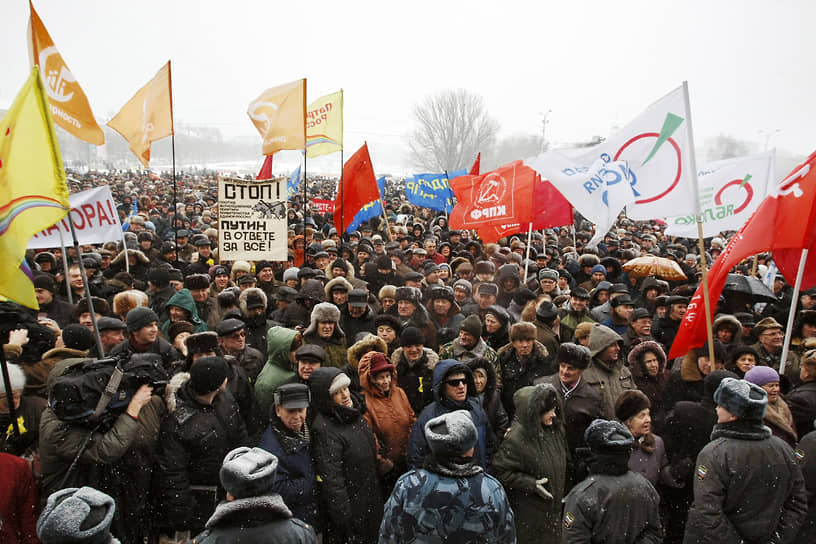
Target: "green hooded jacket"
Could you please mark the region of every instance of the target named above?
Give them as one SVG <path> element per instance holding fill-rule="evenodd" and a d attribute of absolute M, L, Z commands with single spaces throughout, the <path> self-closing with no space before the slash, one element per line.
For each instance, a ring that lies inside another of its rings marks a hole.
<path fill-rule="evenodd" d="M 210 330 L 206 323 L 199 317 L 195 302 L 189 290 L 184 288 L 172 295 L 165 307 L 169 310 L 169 306 L 175 306 L 186 310 L 190 316 L 187 320 L 195 326 L 194 333 L 205 332 Z M 162 335 L 167 338 L 169 328 L 171 324 L 171 320 L 167 319 L 161 326 Z"/>
<path fill-rule="evenodd" d="M 268 359 L 257 378 L 255 384 L 255 390 L 256 398 L 262 414 L 268 414 L 273 404 L 273 393 L 277 387 L 291 378 L 295 375 L 290 357 L 292 343 L 298 334 L 297 330 L 276 326 L 270 328 L 267 334 L 267 341 Z"/>

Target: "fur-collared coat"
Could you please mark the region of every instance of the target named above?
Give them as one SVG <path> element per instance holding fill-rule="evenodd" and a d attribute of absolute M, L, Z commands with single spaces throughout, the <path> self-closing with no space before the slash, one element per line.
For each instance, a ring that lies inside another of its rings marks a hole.
<path fill-rule="evenodd" d="M 420 413 L 424 407 L 433 402 L 433 370 L 440 359 L 438 354 L 427 347 L 423 347 L 423 354 L 415 364 L 409 363 L 403 352 L 403 347 L 395 349 L 391 356 L 391 361 L 397 368 L 397 383 L 405 392 L 415 414 Z"/>

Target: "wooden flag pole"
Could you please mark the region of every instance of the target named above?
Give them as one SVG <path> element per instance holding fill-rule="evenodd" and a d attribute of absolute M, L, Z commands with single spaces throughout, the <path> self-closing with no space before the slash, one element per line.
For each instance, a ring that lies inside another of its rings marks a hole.
<path fill-rule="evenodd" d="M 67 247 L 66 247 L 61 229 L 58 229 L 62 251 L 63 252 L 62 259 L 63 266 L 65 278 L 66 293 L 67 293 L 69 303 L 72 305 L 74 304 L 72 291 L 70 284 L 69 277 L 69 272 L 67 260 L 68 254 Z M 71 220 L 70 213 L 69 211 L 68 218 L 70 222 Z M 123 238 L 123 244 L 124 242 L 124 236 Z"/>
<path fill-rule="evenodd" d="M 171 129 L 171 146 L 172 168 L 173 192 L 173 204 L 174 208 L 173 223 L 174 240 L 178 249 L 178 226 L 177 189 L 176 169 L 175 158 L 175 132 L 174 123 L 172 83 L 172 74 L 171 63 L 168 61 L 168 75 L 169 89 L 170 107 Z M 100 342 L 100 356 L 102 356 L 101 344 Z"/>
<path fill-rule="evenodd" d="M 693 185 L 695 214 L 698 231 L 698 240 L 700 252 L 706 325 L 710 361 L 713 369 L 715 364 L 711 307 L 709 290 L 708 275 L 703 234 L 702 217 L 699 207 L 699 192 L 692 126 L 688 87 L 688 83 L 684 80 L 683 84 L 686 119 L 688 126 L 688 142 L 689 146 L 688 155 L 689 174 Z"/>
<path fill-rule="evenodd" d="M 341 147 L 341 174 L 339 182 L 339 190 L 335 196 L 335 201 L 339 195 L 340 197 L 340 215 L 339 220 L 340 228 L 338 232 L 342 240 L 343 235 L 345 234 L 343 222 L 343 178 L 344 180 L 343 172 L 344 151 Z M 337 225 L 338 218 L 334 218 L 335 226 Z"/>
<path fill-rule="evenodd" d="M 527 244 L 525 254 L 525 261 L 529 261 L 529 257 L 531 241 L 532 231 L 532 222 L 530 222 L 528 229 Z M 524 268 L 524 275 L 523 284 L 526 285 L 528 277 L 528 267 L 529 269 L 528 263 L 525 263 Z"/>
<path fill-rule="evenodd" d="M 385 213 L 385 208 L 381 193 L 380 193 L 379 201 L 381 208 L 381 214 L 384 222 L 386 235 L 389 242 L 393 241 L 390 230 L 390 227 L 388 223 L 387 217 Z M 379 194 L 379 188 L 378 191 Z"/>

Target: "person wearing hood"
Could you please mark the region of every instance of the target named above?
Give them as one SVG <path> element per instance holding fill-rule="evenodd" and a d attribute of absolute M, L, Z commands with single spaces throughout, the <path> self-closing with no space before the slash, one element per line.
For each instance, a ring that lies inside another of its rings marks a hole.
<path fill-rule="evenodd" d="M 263 358 L 267 358 L 267 332 L 273 323 L 266 318 L 267 302 L 266 294 L 259 288 L 251 287 L 242 291 L 239 297 L 239 305 L 241 312 L 241 317 L 246 325 L 246 344 L 262 353 Z"/>
<path fill-rule="evenodd" d="M 651 416 L 654 428 L 660 429 L 666 413 L 663 401 L 663 391 L 668 380 L 666 369 L 667 357 L 660 344 L 653 341 L 645 341 L 637 344 L 629 353 L 627 359 L 629 368 L 636 385 L 649 399 L 651 407 Z"/>
<path fill-rule="evenodd" d="M 361 381 L 359 373 L 359 367 L 364 361 L 368 362 L 369 358 L 375 353 L 387 354 L 387 346 L 383 340 L 373 334 L 367 333 L 347 349 L 347 362 L 340 369 L 350 378 L 351 382 L 350 388 L 356 393 L 362 394 Z"/>
<path fill-rule="evenodd" d="M 347 342 L 345 334 L 340 325 L 341 311 L 333 304 L 327 302 L 318 304 L 313 308 L 309 326 L 303 333 L 303 338 L 305 343 L 318 345 L 324 349 L 326 356 L 325 366 L 340 368 L 346 363 Z"/>
<path fill-rule="evenodd" d="M 169 317 L 161 326 L 162 335 L 166 337 L 171 324 L 180 321 L 186 321 L 194 324 L 194 332 L 198 333 L 208 331 L 210 327 L 199 317 L 195 302 L 189 290 L 185 288 L 180 290 L 171 297 L 167 304 L 167 310 Z"/>
<path fill-rule="evenodd" d="M 186 277 L 184 283 L 185 288 L 189 290 L 195 304 L 199 318 L 206 323 L 209 329 L 214 329 L 220 320 L 217 298 L 210 296 L 209 290 L 211 279 L 209 274 L 193 274 Z"/>
<path fill-rule="evenodd" d="M 292 327 L 300 326 L 304 327 L 308 326 L 313 308 L 318 304 L 324 302 L 325 298 L 324 289 L 324 284 L 319 280 L 311 278 L 304 280 L 294 304 L 289 304 L 284 313 L 284 323 Z M 301 268 L 301 273 L 305 270 Z"/>
<path fill-rule="evenodd" d="M 299 519 L 314 527 L 317 534 L 322 532 L 319 491 L 312 455 L 311 434 L 307 413 L 311 397 L 308 385 L 301 383 L 282 384 L 274 393 L 274 408 L 269 413 L 269 423 L 257 446 L 276 456 L 278 460 L 278 466 L 271 489 L 279 494 L 295 518 Z"/>
<path fill-rule="evenodd" d="M 634 441 L 630 432 L 620 422 L 598 419 L 591 423 L 585 433 L 585 441 L 591 453 L 589 468 L 591 474 L 571 490 L 565 499 L 562 542 L 566 544 L 589 542 L 611 542 L 647 544 L 659 544 L 663 542 L 663 533 L 658 506 L 661 499 L 654 488 L 642 475 L 629 470 L 628 465 Z"/>
<path fill-rule="evenodd" d="M 261 448 L 240 447 L 228 452 L 219 471 L 219 480 L 226 493 L 226 499 L 216 506 L 215 511 L 206 523 L 204 531 L 192 540 L 198 544 L 215 544 L 223 542 L 249 541 L 260 544 L 280 544 L 294 542 L 313 544 L 317 542 L 314 528 L 302 520 L 295 517 L 281 495 L 275 491 L 279 462 L 276 456 Z"/>
<path fill-rule="evenodd" d="M 472 372 L 466 365 L 455 360 L 447 359 L 439 362 L 433 369 L 433 386 L 434 402 L 423 408 L 412 429 L 407 458 L 409 467 L 415 468 L 422 467 L 429 450 L 423 430 L 430 420 L 443 414 L 458 410 L 468 410 L 478 431 L 478 440 L 473 461 L 482 468 L 487 468 L 495 450 L 496 440 L 489 423 L 487 415 L 478 399 Z"/>
<path fill-rule="evenodd" d="M 447 286 L 438 286 L 430 289 L 428 293 L 428 301 L 426 306 L 431 320 L 436 330 L 437 339 L 440 344 L 445 344 L 453 340 L 456 336 L 460 326 L 465 317 L 461 312 L 460 306 L 455 301 L 453 289 Z"/>
<path fill-rule="evenodd" d="M 273 404 L 273 396 L 275 389 L 295 376 L 293 365 L 296 361 L 295 353 L 304 343 L 301 333 L 295 330 L 276 326 L 269 329 L 267 341 L 268 357 L 266 363 L 261 370 L 254 384 L 255 394 L 260 414 L 268 414 Z"/>
<path fill-rule="evenodd" d="M 744 380 L 724 378 L 714 393 L 714 401 L 717 406 L 717 423 L 711 435 L 712 441 L 703 448 L 697 458 L 694 485 L 694 501 L 689 511 L 684 542 L 690 544 L 713 542 L 729 543 L 750 542 L 795 542 L 800 527 L 807 515 L 807 500 L 803 476 L 793 450 L 762 423 L 767 404 L 767 394 L 762 388 Z"/>
<path fill-rule="evenodd" d="M 228 365 L 224 359 L 217 357 L 203 357 L 190 367 L 190 372 L 177 374 L 167 386 L 165 394 L 168 416 L 163 420 L 159 440 L 157 486 L 165 528 L 178 539 L 186 533 L 195 534 L 201 532 L 216 503 L 219 494 L 217 476 L 222 460 L 229 451 L 248 442 L 248 436 L 237 405 L 227 387 Z"/>
<path fill-rule="evenodd" d="M 496 275 L 495 282 L 499 287 L 499 294 L 497 298 L 497 304 L 504 307 L 508 306 L 512 300 L 514 294 L 519 288 L 521 281 L 518 265 L 512 264 L 506 264 L 499 267 Z"/>
<path fill-rule="evenodd" d="M 460 543 L 481 542 L 516 543 L 514 515 L 501 484 L 473 460 L 473 453 L 478 441 L 478 431 L 468 411 L 459 410 L 443 414 L 428 421 L 423 430 L 430 452 L 422 468 L 415 468 L 399 478 L 387 503 L 379 533 L 380 541 L 396 544 L 422 542 L 443 542 Z"/>
<path fill-rule="evenodd" d="M 589 347 L 592 356 L 592 360 L 589 366 L 583 373 L 583 379 L 601 396 L 601 416 L 610 419 L 614 418 L 615 412 L 615 403 L 617 399 L 624 391 L 637 388 L 629 369 L 623 362 L 621 355 L 622 338 L 611 329 L 601 324 L 595 324 L 590 332 Z"/>
<path fill-rule="evenodd" d="M 324 541 L 328 544 L 351 542 L 363 544 L 376 544 L 378 527 L 382 518 L 383 501 L 380 484 L 377 475 L 377 448 L 375 436 L 363 416 L 366 410 L 364 400 L 349 389 L 350 380 L 339 368 L 321 367 L 312 373 L 309 384 L 312 398 L 312 406 L 316 413 L 312 426 L 312 450 L 323 504 L 330 505 Z"/>
<path fill-rule="evenodd" d="M 510 426 L 510 421 L 503 405 L 498 386 L 498 379 L 496 371 L 492 363 L 481 357 L 470 361 L 466 364 L 472 371 L 478 399 L 487 415 L 490 426 L 496 438 L 500 443 Z"/>
<path fill-rule="evenodd" d="M 391 489 L 397 478 L 407 470 L 406 457 L 411 428 L 417 419 L 405 393 L 398 385 L 396 368 L 383 353 L 369 352 L 368 356 L 364 356 L 359 363 L 359 378 L 367 409 L 364 416 L 378 440 L 380 455 L 378 466 L 384 489 Z"/>
<path fill-rule="evenodd" d="M 726 351 L 728 357 L 734 349 L 742 344 L 743 328 L 740 322 L 733 315 L 727 314 L 723 314 L 716 317 L 712 325 L 713 336 L 722 344 Z"/>
<path fill-rule="evenodd" d="M 458 338 L 442 346 L 439 351 L 439 355 L 440 359 L 452 359 L 465 363 L 475 358 L 484 358 L 494 364 L 497 360 L 497 354 L 495 350 L 487 345 L 481 336 L 482 328 L 482 323 L 477 315 L 468 315 L 461 323 Z"/>
<path fill-rule="evenodd" d="M 561 507 L 566 485 L 567 445 L 565 436 L 563 407 L 555 389 L 548 384 L 521 387 L 513 395 L 516 417 L 508 435 L 502 443 L 494 459 L 493 472 L 506 490 L 516 521 L 517 540 L 519 544 L 539 542 L 561 542 Z"/>
<path fill-rule="evenodd" d="M 509 330 L 511 322 L 511 318 L 508 312 L 504 308 L 499 305 L 494 305 L 486 310 L 482 336 L 488 346 L 497 351 L 509 343 Z"/>

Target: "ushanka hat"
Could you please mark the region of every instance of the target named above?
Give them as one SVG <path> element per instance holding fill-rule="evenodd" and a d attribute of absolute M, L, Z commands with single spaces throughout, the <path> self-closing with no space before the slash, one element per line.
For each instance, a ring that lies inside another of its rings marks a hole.
<path fill-rule="evenodd" d="M 477 430 L 469 412 L 465 410 L 457 410 L 436 417 L 427 422 L 424 429 L 426 440 L 430 449 L 435 456 L 442 457 L 457 457 L 463 455 L 476 445 L 478 438 Z"/>
<path fill-rule="evenodd" d="M 729 378 L 725 378 L 721 382 L 714 394 L 714 402 L 739 419 L 761 421 L 764 417 L 767 405 L 767 393 L 759 386 L 744 380 Z"/>

